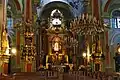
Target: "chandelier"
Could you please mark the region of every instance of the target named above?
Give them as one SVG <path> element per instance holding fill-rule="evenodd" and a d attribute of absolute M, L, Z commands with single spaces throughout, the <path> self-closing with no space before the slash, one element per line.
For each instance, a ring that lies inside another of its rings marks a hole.
<path fill-rule="evenodd" d="M 81 15 L 78 17 L 77 17 L 70 22 L 70 28 L 71 32 L 76 33 L 82 35 L 96 35 L 96 34 L 104 32 L 104 26 L 102 22 L 102 21 L 96 19 L 96 17 L 92 17 L 92 16 L 87 14 L 83 14 Z"/>

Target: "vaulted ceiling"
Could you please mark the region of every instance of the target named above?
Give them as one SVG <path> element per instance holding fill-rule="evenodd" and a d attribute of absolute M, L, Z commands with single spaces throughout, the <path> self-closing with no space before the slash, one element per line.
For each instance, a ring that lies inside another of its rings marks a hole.
<path fill-rule="evenodd" d="M 41 14 L 42 18 L 47 19 L 49 18 L 52 11 L 52 10 L 56 9 L 56 8 L 60 10 L 64 16 L 65 19 L 68 19 L 73 17 L 72 10 L 71 6 L 70 5 L 63 2 L 57 1 L 53 1 L 55 2 L 51 2 L 43 6 Z"/>
<path fill-rule="evenodd" d="M 110 15 L 112 11 L 116 9 L 120 9 L 120 0 L 101 0 L 102 4 L 101 8 L 102 6 L 102 11 L 103 15 L 106 14 Z M 9 11 L 12 11 L 13 14 L 17 14 L 18 11 L 21 11 L 22 13 L 23 7 L 23 1 L 25 0 L 8 0 L 8 4 L 11 6 L 11 10 Z M 54 5 L 51 4 L 47 4 L 50 6 L 51 6 L 53 7 L 51 8 L 45 5 L 44 9 L 49 11 L 53 10 L 51 9 L 56 7 L 55 6 L 59 6 L 59 9 L 61 6 L 58 4 L 55 5 L 55 3 L 52 4 Z M 68 5 L 63 5 L 62 8 L 61 9 L 63 9 L 62 12 L 65 13 L 67 9 L 70 9 Z M 42 14 L 46 14 L 44 13 L 49 14 L 51 13 L 47 13 L 43 10 Z M 37 2 L 38 1 L 39 3 L 40 0 L 34 0 Z M 67 17 L 71 15 L 73 14 L 70 14 L 70 15 L 66 15 Z M 61 2 L 60 4 L 62 4 Z"/>
<path fill-rule="evenodd" d="M 109 8 L 108 12 L 111 12 L 116 9 L 120 9 L 120 0 L 112 0 L 109 6 Z"/>
<path fill-rule="evenodd" d="M 19 14 L 20 10 L 21 12 L 21 7 L 19 2 L 17 1 L 19 0 L 8 0 L 7 6 L 7 10 L 8 14 L 7 14 L 8 16 L 11 12 L 11 15 L 15 15 L 14 16 L 18 14 Z"/>

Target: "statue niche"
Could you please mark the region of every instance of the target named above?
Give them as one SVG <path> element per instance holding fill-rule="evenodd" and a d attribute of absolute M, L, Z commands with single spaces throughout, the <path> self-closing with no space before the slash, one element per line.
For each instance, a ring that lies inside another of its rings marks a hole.
<path fill-rule="evenodd" d="M 66 55 L 64 49 L 64 45 L 62 45 L 63 43 L 62 38 L 58 36 L 54 36 L 50 42 L 52 42 L 49 44 L 49 48 L 50 50 L 49 49 L 48 63 L 50 63 L 55 65 L 59 65 L 62 64 L 67 63 L 67 59 L 65 55 Z"/>

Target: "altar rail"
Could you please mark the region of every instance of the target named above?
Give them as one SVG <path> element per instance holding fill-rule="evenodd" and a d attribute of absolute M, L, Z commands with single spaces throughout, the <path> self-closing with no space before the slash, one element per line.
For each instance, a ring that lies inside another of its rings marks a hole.
<path fill-rule="evenodd" d="M 24 72 L 16 73 L 12 75 L 9 76 L 5 75 L 0 75 L 0 80 L 120 80 L 120 74 L 116 73 L 109 74 L 109 75 L 104 72 L 89 72 L 85 71 L 87 72 L 83 71 L 70 71 L 66 73 L 61 73 L 57 71 L 42 71 L 38 72 Z"/>

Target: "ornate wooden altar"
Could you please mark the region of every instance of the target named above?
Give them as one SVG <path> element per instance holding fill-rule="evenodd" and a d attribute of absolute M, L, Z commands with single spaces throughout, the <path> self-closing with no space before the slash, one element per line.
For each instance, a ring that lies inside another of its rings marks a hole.
<path fill-rule="evenodd" d="M 65 26 L 63 21 L 63 17 L 61 13 L 58 9 L 56 9 L 52 11 L 51 14 L 49 21 L 49 28 L 47 29 L 48 41 L 48 53 L 46 57 L 46 65 L 47 69 L 49 64 L 50 65 L 53 67 L 54 66 L 55 68 L 55 65 L 60 65 L 58 66 L 62 65 L 61 66 L 68 64 L 68 56 L 66 52 L 66 45 L 65 47 L 66 41 L 65 42 L 66 36 L 66 31 Z"/>

